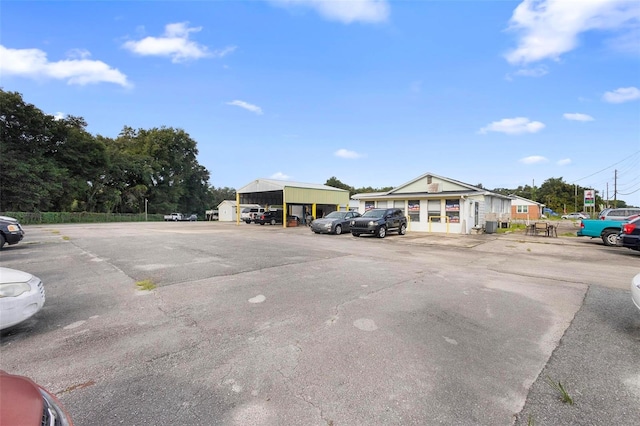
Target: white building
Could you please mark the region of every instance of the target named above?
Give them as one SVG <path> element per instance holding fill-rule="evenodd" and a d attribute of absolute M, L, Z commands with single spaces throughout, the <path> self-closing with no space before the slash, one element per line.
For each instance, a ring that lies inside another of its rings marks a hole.
<path fill-rule="evenodd" d="M 512 198 L 492 192 L 485 189 L 451 179 L 428 173 L 414 179 L 387 192 L 354 194 L 351 198 L 359 203 L 359 212 L 363 213 L 372 208 L 402 208 L 409 219 L 409 231 L 460 234 L 468 234 L 479 228 L 485 228 L 488 222 L 493 222 L 491 227 L 497 227 L 497 222 L 509 222 Z"/>
<path fill-rule="evenodd" d="M 237 205 L 235 200 L 223 200 L 217 207 L 219 217 L 219 221 L 236 221 L 237 213 Z M 241 209 L 247 208 L 258 208 L 262 206 L 256 204 L 241 204 Z"/>

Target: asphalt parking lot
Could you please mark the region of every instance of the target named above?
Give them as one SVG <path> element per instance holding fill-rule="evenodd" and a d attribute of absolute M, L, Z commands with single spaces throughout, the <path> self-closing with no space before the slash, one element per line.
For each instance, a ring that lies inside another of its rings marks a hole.
<path fill-rule="evenodd" d="M 621 248 L 604 247 L 601 241 L 571 237 L 549 238 L 515 234 L 458 236 L 416 234 L 383 238 L 315 235 L 307 229 L 211 222 L 143 223 L 27 226 L 25 241 L 2 251 L 0 265 L 32 272 L 44 281 L 47 297 L 44 308 L 33 318 L 1 333 L 0 369 L 28 376 L 58 395 L 77 425 L 374 425 L 454 425 L 632 425 L 640 418 L 640 314 L 629 298 L 630 279 L 640 271 L 640 254 Z M 563 383 L 575 404 L 563 403 L 547 378 Z M 155 285 L 153 290 L 139 290 L 135 283 L 147 280 Z"/>

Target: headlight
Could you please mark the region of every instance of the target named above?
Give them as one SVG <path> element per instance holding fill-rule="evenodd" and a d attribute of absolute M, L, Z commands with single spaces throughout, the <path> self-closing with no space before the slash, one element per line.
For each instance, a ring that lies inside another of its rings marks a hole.
<path fill-rule="evenodd" d="M 355 224 L 355 220 L 352 220 L 350 223 L 350 225 L 354 226 Z"/>
<path fill-rule="evenodd" d="M 323 226 L 327 229 L 330 229 L 332 225 L 330 224 L 332 223 L 328 223 Z"/>
<path fill-rule="evenodd" d="M 17 232 L 19 231 L 19 227 L 17 225 L 11 224 L 7 226 L 8 231 L 13 232 Z"/>
<path fill-rule="evenodd" d="M 8 283 L 6 284 L 0 284 L 0 297 L 15 297 L 19 296 L 24 293 L 29 291 L 32 289 L 28 283 Z"/>
<path fill-rule="evenodd" d="M 368 226 L 371 227 L 376 225 L 376 222 L 374 221 L 369 221 Z"/>

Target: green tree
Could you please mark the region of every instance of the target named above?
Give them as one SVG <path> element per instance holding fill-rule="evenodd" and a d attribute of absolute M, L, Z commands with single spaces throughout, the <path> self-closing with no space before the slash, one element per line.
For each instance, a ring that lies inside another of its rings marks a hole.
<path fill-rule="evenodd" d="M 236 200 L 236 190 L 232 188 L 227 187 L 223 187 L 217 188 L 213 186 L 209 189 L 210 197 L 210 209 L 215 209 L 222 201 L 227 200 Z"/>
<path fill-rule="evenodd" d="M 18 92 L 7 92 L 0 89 L 0 156 L 2 163 L 0 170 L 0 211 L 14 210 L 19 211 L 49 210 L 62 194 L 66 173 L 58 164 L 52 155 L 59 144 L 64 143 L 63 135 L 58 132 L 58 125 L 53 116 L 44 113 L 33 105 L 25 102 Z"/>

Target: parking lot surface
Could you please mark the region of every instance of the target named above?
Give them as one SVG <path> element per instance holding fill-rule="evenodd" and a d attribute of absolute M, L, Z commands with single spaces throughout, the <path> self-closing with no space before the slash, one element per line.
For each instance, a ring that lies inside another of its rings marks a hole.
<path fill-rule="evenodd" d="M 483 425 L 634 424 L 640 416 L 640 315 L 628 295 L 631 278 L 640 271 L 640 255 L 627 249 L 603 246 L 601 241 L 567 237 L 549 238 L 512 234 L 461 236 L 424 234 L 390 235 L 385 238 L 315 235 L 309 229 L 211 222 L 141 223 L 27 226 L 25 241 L 2 251 L 0 264 L 39 275 L 45 285 L 47 298 L 44 308 L 33 318 L 1 333 L 0 369 L 28 376 L 60 397 L 77 425 L 123 424 L 128 425 L 315 425 L 430 424 Z M 562 402 L 547 380 L 560 381 L 574 399 L 573 406 Z M 147 280 L 156 288 L 141 291 L 136 284 Z"/>

